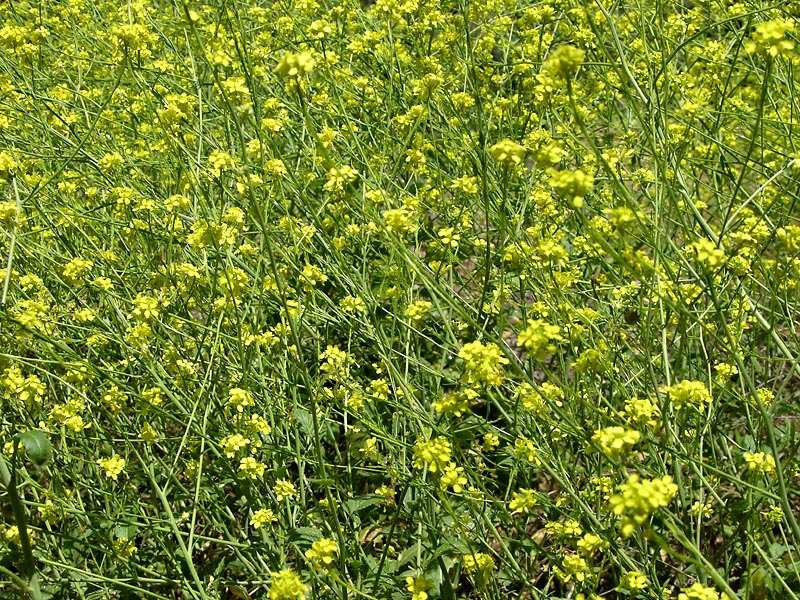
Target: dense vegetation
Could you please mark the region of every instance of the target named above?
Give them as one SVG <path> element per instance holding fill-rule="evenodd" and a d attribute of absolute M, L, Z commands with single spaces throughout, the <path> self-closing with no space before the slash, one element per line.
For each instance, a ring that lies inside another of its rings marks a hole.
<path fill-rule="evenodd" d="M 800 593 L 798 455 L 800 245 L 797 22 L 800 2 L 502 0 L 250 1 L 12 1 L 0 5 L 0 596 L 11 598 L 373 599 L 630 598 L 694 600 L 796 598 Z"/>

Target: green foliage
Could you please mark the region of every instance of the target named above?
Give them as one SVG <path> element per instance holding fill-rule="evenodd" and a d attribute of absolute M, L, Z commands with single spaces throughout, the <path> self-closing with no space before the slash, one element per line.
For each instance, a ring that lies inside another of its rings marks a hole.
<path fill-rule="evenodd" d="M 796 598 L 800 591 L 798 461 L 800 242 L 796 3 L 509 1 L 138 1 L 0 2 L 0 597 L 21 593 L 54 598 L 381 598 L 421 600 L 468 598 Z"/>
<path fill-rule="evenodd" d="M 15 437 L 23 444 L 25 451 L 25 456 L 38 467 L 44 467 L 50 459 L 52 454 L 51 445 L 46 434 L 42 431 L 30 430 L 19 434 Z"/>

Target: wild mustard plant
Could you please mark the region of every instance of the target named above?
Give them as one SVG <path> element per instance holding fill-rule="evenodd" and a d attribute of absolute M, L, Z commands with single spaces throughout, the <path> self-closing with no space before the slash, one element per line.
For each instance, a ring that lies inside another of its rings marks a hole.
<path fill-rule="evenodd" d="M 796 124 L 797 9 L 789 3 L 550 3 L 304 0 L 292 3 L 45 0 L 0 3 L 0 444 L 20 499 L 0 524 L 0 597 L 265 597 L 275 600 L 314 598 L 597 598 L 601 597 L 764 598 L 796 594 L 797 499 L 798 313 L 800 258 Z M 50 441 L 54 457 L 41 467 L 12 440 L 33 429 Z M 0 503 L 14 495 L 3 482 Z"/>

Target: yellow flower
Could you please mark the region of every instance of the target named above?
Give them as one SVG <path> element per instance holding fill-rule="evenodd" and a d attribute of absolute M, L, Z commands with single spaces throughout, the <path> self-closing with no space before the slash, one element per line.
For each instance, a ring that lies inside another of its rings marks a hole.
<path fill-rule="evenodd" d="M 414 221 L 412 211 L 406 208 L 399 208 L 397 209 L 390 209 L 383 212 L 382 215 L 386 223 L 387 229 L 399 233 L 415 233 L 419 227 Z"/>
<path fill-rule="evenodd" d="M 610 547 L 610 543 L 609 542 L 594 534 L 590 533 L 585 533 L 581 539 L 577 543 L 577 549 L 582 556 L 590 557 L 597 551 L 603 551 Z"/>
<path fill-rule="evenodd" d="M 518 436 L 515 440 L 513 451 L 514 455 L 537 465 L 541 464 L 534 442 L 530 439 L 524 436 Z"/>
<path fill-rule="evenodd" d="M 505 379 L 502 365 L 508 364 L 509 360 L 504 355 L 499 346 L 493 343 L 484 344 L 478 341 L 465 344 L 459 351 L 457 356 L 465 361 L 465 369 L 464 378 L 467 383 L 471 385 L 484 383 L 490 385 L 501 385 Z"/>
<path fill-rule="evenodd" d="M 535 508 L 538 502 L 538 494 L 535 490 L 522 488 L 518 492 L 514 492 L 511 500 L 509 504 L 509 509 L 513 512 L 518 512 L 526 515 L 531 509 Z"/>
<path fill-rule="evenodd" d="M 21 402 L 28 410 L 35 410 L 42 404 L 46 390 L 46 386 L 37 375 L 33 374 L 24 376 L 20 368 L 16 365 L 12 365 L 5 370 L 0 381 L 0 387 L 3 391 L 3 397 Z"/>
<path fill-rule="evenodd" d="M 484 553 L 473 553 L 475 554 L 464 555 L 462 560 L 465 572 L 476 575 L 485 576 L 495 568 L 494 560 L 491 555 Z"/>
<path fill-rule="evenodd" d="M 227 402 L 227 406 L 234 407 L 239 413 L 243 412 L 244 408 L 255 404 L 252 396 L 249 391 L 236 387 L 229 390 L 229 397 Z"/>
<path fill-rule="evenodd" d="M 239 466 L 239 474 L 250 479 L 256 479 L 264 475 L 266 465 L 249 456 L 241 459 Z"/>
<path fill-rule="evenodd" d="M 94 264 L 92 261 L 78 257 L 73 259 L 66 264 L 63 269 L 62 274 L 66 282 L 73 285 L 82 284 L 84 278 L 92 268 Z"/>
<path fill-rule="evenodd" d="M 395 502 L 395 490 L 388 486 L 383 485 L 375 489 L 375 494 L 383 498 L 382 502 L 389 505 L 393 505 Z"/>
<path fill-rule="evenodd" d="M 751 472 L 761 473 L 770 475 L 776 473 L 776 462 L 774 457 L 770 454 L 762 452 L 752 453 L 748 452 L 744 452 L 743 457 L 747 465 L 748 470 Z"/>
<path fill-rule="evenodd" d="M 687 246 L 687 251 L 690 256 L 694 257 L 702 269 L 711 273 L 724 264 L 726 257 L 725 252 L 709 239 L 702 239 Z"/>
<path fill-rule="evenodd" d="M 328 566 L 332 563 L 339 551 L 335 541 L 329 538 L 323 538 L 314 542 L 310 549 L 305 552 L 305 558 L 311 565 L 314 570 L 326 570 Z"/>
<path fill-rule="evenodd" d="M 430 472 L 434 473 L 443 469 L 449 464 L 451 453 L 451 446 L 449 441 L 443 437 L 439 437 L 433 440 L 427 441 L 421 439 L 417 441 L 413 449 L 413 463 L 415 468 L 421 469 L 426 466 Z"/>
<path fill-rule="evenodd" d="M 345 313 L 365 312 L 366 308 L 366 304 L 362 297 L 355 296 L 347 296 L 340 301 L 340 306 Z"/>
<path fill-rule="evenodd" d="M 356 180 L 358 176 L 358 171 L 348 165 L 338 167 L 332 167 L 327 173 L 327 180 L 323 187 L 324 190 L 334 193 L 341 193 L 348 184 Z"/>
<path fill-rule="evenodd" d="M 497 435 L 491 432 L 484 434 L 483 439 L 482 448 L 484 452 L 490 452 L 495 450 L 500 445 L 500 441 Z"/>
<path fill-rule="evenodd" d="M 152 427 L 149 423 L 145 423 L 140 433 L 140 438 L 149 443 L 153 442 L 158 439 L 159 435 Z"/>
<path fill-rule="evenodd" d="M 505 139 L 491 146 L 490 152 L 494 159 L 503 164 L 515 166 L 521 163 L 524 158 L 526 152 L 525 147 L 509 139 Z"/>
<path fill-rule="evenodd" d="M 618 589 L 626 590 L 632 592 L 640 591 L 646 589 L 648 585 L 646 576 L 638 571 L 626 571 L 620 579 L 618 586 Z"/>
<path fill-rule="evenodd" d="M 451 187 L 454 189 L 459 190 L 468 195 L 476 194 L 479 189 L 479 181 L 478 177 L 464 176 L 460 178 L 454 179 Z"/>
<path fill-rule="evenodd" d="M 444 470 L 440 480 L 440 484 L 443 489 L 450 487 L 452 487 L 454 493 L 460 493 L 462 490 L 464 485 L 466 485 L 468 480 L 462 474 L 464 470 L 463 467 L 457 466 L 456 463 L 450 462 Z"/>
<path fill-rule="evenodd" d="M 124 164 L 124 158 L 117 151 L 112 153 L 107 153 L 98 160 L 98 165 L 103 172 L 108 172 Z"/>
<path fill-rule="evenodd" d="M 0 203 L 0 223 L 12 226 L 16 224 L 19 213 L 16 202 L 4 201 Z"/>
<path fill-rule="evenodd" d="M 39 514 L 43 520 L 51 525 L 55 525 L 59 523 L 62 517 L 61 511 L 56 507 L 51 499 L 47 499 L 43 505 L 38 507 Z"/>
<path fill-rule="evenodd" d="M 559 196 L 568 202 L 570 206 L 577 209 L 583 205 L 583 199 L 588 193 L 592 191 L 594 184 L 594 176 L 580 169 L 573 171 L 557 171 L 551 168 L 550 172 L 551 176 L 548 184 L 555 189 Z"/>
<path fill-rule="evenodd" d="M 149 56 L 150 52 L 149 48 L 153 46 L 157 38 L 155 34 L 143 25 L 138 23 L 130 23 L 128 24 L 115 24 L 111 26 L 109 30 L 112 36 L 115 40 L 119 48 L 124 49 L 125 52 L 138 53 L 143 56 Z"/>
<path fill-rule="evenodd" d="M 19 530 L 17 526 L 11 526 L 3 529 L 3 537 L 7 543 L 13 543 L 20 546 L 20 535 Z"/>
<path fill-rule="evenodd" d="M 15 171 L 19 165 L 10 152 L 6 150 L 0 151 L 0 176 L 6 178 Z M 13 205 L 16 211 L 16 204 Z"/>
<path fill-rule="evenodd" d="M 663 389 L 678 411 L 687 405 L 693 405 L 698 408 L 702 409 L 704 404 L 710 404 L 713 399 L 706 385 L 699 381 L 684 380 L 675 385 L 663 387 Z"/>
<path fill-rule="evenodd" d="M 404 316 L 413 321 L 421 321 L 428 313 L 432 305 L 431 301 L 419 300 L 409 304 L 404 311 Z"/>
<path fill-rule="evenodd" d="M 567 79 L 571 77 L 582 63 L 585 55 L 585 51 L 569 44 L 560 46 L 547 57 L 542 66 L 542 70 L 553 73 L 560 77 Z"/>
<path fill-rule="evenodd" d="M 437 230 L 437 235 L 440 239 L 443 246 L 449 246 L 454 249 L 458 247 L 460 239 L 460 235 L 455 233 L 455 228 L 451 227 L 448 227 Z"/>
<path fill-rule="evenodd" d="M 678 600 L 720 600 L 720 594 L 713 588 L 707 587 L 698 582 L 687 588 L 682 588 L 678 596 Z"/>
<path fill-rule="evenodd" d="M 667 506 L 677 494 L 678 488 L 672 481 L 671 477 L 667 476 L 650 480 L 640 480 L 639 474 L 632 474 L 625 483 L 618 486 L 619 493 L 611 497 L 609 501 L 610 507 L 613 513 L 623 517 L 621 525 L 621 533 L 624 538 L 628 538 L 633 532 L 635 527 L 645 522 L 657 509 Z"/>
<path fill-rule="evenodd" d="M 430 588 L 431 582 L 423 576 L 415 577 L 406 577 L 406 590 L 412 594 L 412 600 L 427 600 L 428 596 L 427 591 Z"/>
<path fill-rule="evenodd" d="M 271 584 L 269 589 L 268 596 L 269 600 L 302 600 L 309 589 L 308 585 L 303 584 L 298 574 L 290 569 L 284 569 L 277 573 L 272 574 Z"/>
<path fill-rule="evenodd" d="M 545 529 L 548 534 L 556 539 L 575 538 L 581 536 L 583 531 L 578 521 L 574 519 L 567 519 L 563 522 L 555 521 L 550 521 L 545 524 Z"/>
<path fill-rule="evenodd" d="M 308 51 L 303 51 L 297 54 L 289 53 L 284 54 L 275 69 L 275 73 L 284 76 L 294 77 L 298 75 L 307 74 L 312 71 L 315 63 L 312 52 Z"/>
<path fill-rule="evenodd" d="M 615 460 L 630 452 L 632 448 L 639 440 L 641 436 L 638 431 L 632 430 L 617 426 L 613 426 L 595 431 L 592 437 L 592 442 L 599 446 L 608 457 Z"/>
<path fill-rule="evenodd" d="M 465 413 L 469 412 L 471 403 L 477 400 L 479 396 L 478 392 L 470 388 L 453 393 L 448 392 L 439 400 L 433 401 L 432 406 L 437 414 L 451 414 L 458 417 Z"/>
<path fill-rule="evenodd" d="M 564 556 L 561 569 L 555 570 L 557 576 L 564 582 L 568 582 L 573 579 L 579 582 L 584 581 L 591 571 L 588 564 L 584 558 L 574 554 Z"/>
<path fill-rule="evenodd" d="M 624 409 L 626 420 L 630 423 L 647 426 L 652 429 L 658 427 L 660 416 L 660 409 L 651 399 L 640 399 L 635 397 L 626 401 Z"/>
<path fill-rule="evenodd" d="M 97 460 L 97 463 L 104 472 L 106 476 L 111 478 L 115 481 L 117 481 L 118 477 L 125 467 L 125 460 L 121 457 L 115 454 L 111 457 L 106 459 L 101 459 Z"/>
<path fill-rule="evenodd" d="M 250 522 L 254 529 L 258 529 L 265 526 L 271 525 L 276 519 L 276 518 L 272 510 L 268 509 L 259 509 L 252 515 Z"/>
<path fill-rule="evenodd" d="M 535 319 L 528 322 L 527 327 L 519 333 L 517 340 L 517 344 L 527 350 L 529 358 L 538 359 L 542 359 L 549 353 L 554 353 L 557 348 L 556 343 L 563 341 L 563 338 L 560 333 L 561 329 L 558 325 L 551 324 L 539 319 Z"/>
<path fill-rule="evenodd" d="M 226 437 L 221 440 L 220 445 L 228 458 L 233 458 L 238 451 L 246 447 L 251 442 L 241 434 L 237 433 L 226 436 Z"/>
<path fill-rule="evenodd" d="M 695 501 L 692 505 L 689 510 L 689 514 L 694 517 L 708 517 L 712 515 L 714 511 L 712 502 L 703 503 L 699 501 Z"/>
<path fill-rule="evenodd" d="M 767 522 L 773 525 L 781 522 L 785 515 L 784 511 L 780 506 L 774 505 L 770 505 L 769 508 L 761 513 L 761 516 L 765 518 Z"/>
<path fill-rule="evenodd" d="M 333 379 L 337 379 L 342 380 L 348 378 L 350 371 L 350 367 L 354 362 L 352 355 L 334 345 L 328 345 L 325 351 L 320 354 L 320 360 L 322 363 L 320 367 L 321 371 L 328 374 Z"/>
<path fill-rule="evenodd" d="M 122 537 L 114 540 L 113 545 L 114 554 L 115 558 L 128 559 L 136 553 L 137 549 L 133 541 L 132 541 L 126 537 Z"/>
<path fill-rule="evenodd" d="M 281 479 L 277 481 L 274 487 L 274 492 L 278 501 L 281 502 L 285 499 L 290 498 L 296 498 L 298 494 L 294 484 L 290 481 Z"/>
<path fill-rule="evenodd" d="M 746 43 L 745 48 L 748 53 L 753 53 L 766 54 L 774 58 L 778 56 L 791 56 L 795 46 L 794 42 L 787 38 L 787 33 L 791 33 L 794 28 L 793 24 L 788 20 L 782 19 L 775 19 L 770 21 L 759 23 L 755 28 L 750 40 Z"/>

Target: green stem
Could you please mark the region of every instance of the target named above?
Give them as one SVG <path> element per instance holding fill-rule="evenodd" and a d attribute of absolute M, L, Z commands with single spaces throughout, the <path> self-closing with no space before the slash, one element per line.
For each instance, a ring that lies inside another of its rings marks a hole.
<path fill-rule="evenodd" d="M 20 543 L 23 555 L 23 562 L 21 571 L 23 576 L 28 582 L 25 587 L 30 597 L 36 600 L 41 600 L 41 594 L 39 587 L 36 566 L 27 529 L 24 504 L 17 491 L 16 474 L 16 463 L 17 443 L 15 440 L 10 472 L 4 458 L 0 454 L 0 478 L 7 489 L 20 539 Z"/>
<path fill-rule="evenodd" d="M 706 572 L 714 582 L 719 589 L 723 590 L 732 600 L 737 600 L 739 597 L 730 587 L 726 581 L 715 567 L 703 556 L 699 550 L 686 536 L 681 529 L 669 520 L 665 519 L 665 523 L 668 529 L 673 536 L 684 548 L 690 552 L 691 557 L 681 555 L 681 558 L 696 565 Z M 669 549 L 669 545 L 664 541 L 661 547 L 668 553 L 675 553 L 675 551 Z"/>
<path fill-rule="evenodd" d="M 768 443 L 776 463 L 775 477 L 782 507 L 787 517 L 789 525 L 796 539 L 800 539 L 800 527 L 794 515 L 793 507 L 788 494 L 777 441 L 773 424 L 773 419 L 760 399 L 755 383 L 744 364 L 738 348 L 733 343 L 734 338 L 728 325 L 722 306 L 712 282 L 709 282 L 707 288 L 710 293 L 714 306 L 720 318 L 719 320 L 726 338 L 730 341 L 730 354 L 734 360 L 746 389 L 754 400 L 765 427 Z M 794 358 L 777 333 L 757 310 L 754 310 L 755 315 L 760 324 L 769 332 L 787 357 L 794 363 Z M 755 305 L 745 293 L 748 304 L 755 309 Z"/>
<path fill-rule="evenodd" d="M 193 597 L 198 597 L 204 600 L 209 600 L 207 594 L 205 593 L 203 584 L 193 564 L 193 558 L 183 540 L 168 499 L 161 488 L 156 481 L 151 463 L 146 470 L 146 473 L 153 489 L 158 497 L 167 516 L 167 520 L 173 532 L 181 554 L 192 578 L 196 587 L 195 590 L 188 590 Z M 143 465 L 147 464 L 140 455 L 138 457 Z"/>

